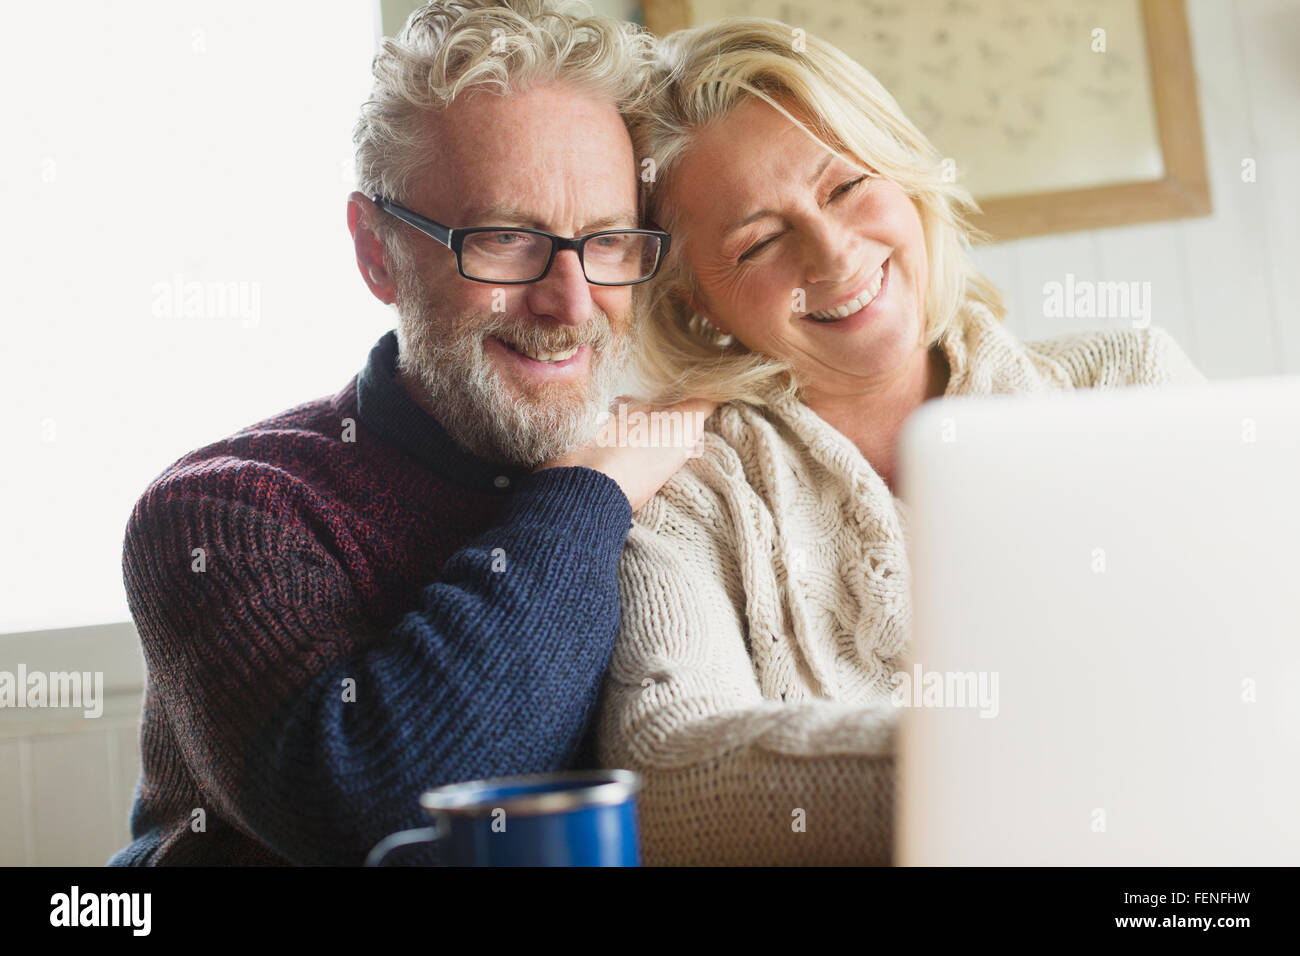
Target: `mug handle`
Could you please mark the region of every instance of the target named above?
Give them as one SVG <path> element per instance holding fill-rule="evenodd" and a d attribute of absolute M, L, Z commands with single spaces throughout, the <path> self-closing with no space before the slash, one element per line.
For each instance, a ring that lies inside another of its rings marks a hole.
<path fill-rule="evenodd" d="M 434 826 L 398 831 L 387 836 L 377 843 L 368 855 L 364 865 L 368 867 L 382 866 L 382 860 L 394 850 L 405 846 L 436 841 L 441 835 L 438 826 Z"/>

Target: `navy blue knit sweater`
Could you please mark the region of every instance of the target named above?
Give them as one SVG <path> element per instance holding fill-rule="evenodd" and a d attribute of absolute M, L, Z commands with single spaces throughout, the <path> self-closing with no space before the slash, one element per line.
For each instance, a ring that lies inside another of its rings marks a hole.
<path fill-rule="evenodd" d="M 427 823 L 416 799 L 428 787 L 462 780 L 590 766 L 592 717 L 618 626 L 617 563 L 631 520 L 630 504 L 616 483 L 598 471 L 572 467 L 532 473 L 470 456 L 409 399 L 393 379 L 397 340 L 391 332 L 378 342 L 362 372 L 338 394 L 302 405 L 185 456 L 149 486 L 128 520 L 123 558 L 124 582 L 149 669 L 140 737 L 143 767 L 130 819 L 133 840 L 110 864 L 243 864 L 358 865 L 382 835 Z M 403 850 L 404 862 L 432 862 L 433 849 Z"/>

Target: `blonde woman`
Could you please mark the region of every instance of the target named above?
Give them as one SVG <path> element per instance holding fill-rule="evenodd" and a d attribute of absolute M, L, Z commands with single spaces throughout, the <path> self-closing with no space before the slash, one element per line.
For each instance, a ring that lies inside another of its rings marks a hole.
<path fill-rule="evenodd" d="M 676 33 L 661 42 L 657 97 L 632 123 L 637 156 L 652 159 L 655 175 L 644 196 L 649 214 L 674 236 L 672 248 L 650 296 L 641 347 L 644 369 L 666 400 L 697 396 L 725 402 L 711 419 L 701 453 L 636 514 L 619 569 L 623 622 L 603 694 L 599 728 L 602 761 L 640 771 L 645 781 L 640 806 L 647 864 L 888 863 L 892 838 L 892 744 L 898 711 L 888 700 L 910 631 L 906 508 L 895 495 L 896 445 L 905 418 L 933 397 L 1205 381 L 1169 336 L 1159 329 L 1097 331 L 1023 344 L 1005 330 L 1000 296 L 968 258 L 970 196 L 942 175 L 941 158 L 868 71 L 815 37 L 796 52 L 791 27 L 747 18 Z"/>

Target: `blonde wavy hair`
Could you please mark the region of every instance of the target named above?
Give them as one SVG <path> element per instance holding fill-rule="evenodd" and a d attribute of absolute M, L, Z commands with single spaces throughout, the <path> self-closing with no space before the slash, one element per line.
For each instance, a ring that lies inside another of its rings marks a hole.
<path fill-rule="evenodd" d="M 974 305 L 984 306 L 1001 322 L 1006 312 L 998 289 L 978 272 L 968 253 L 972 240 L 983 237 L 968 224 L 965 215 L 977 209 L 969 193 L 945 174 L 944 160 L 869 71 L 832 45 L 772 19 L 738 18 L 672 33 L 658 43 L 651 96 L 628 117 L 638 157 L 653 160 L 653 176 L 642 175 L 642 204 L 648 215 L 674 236 L 659 277 L 638 293 L 643 316 L 637 359 L 642 386 L 663 402 L 693 397 L 767 405 L 775 394 L 797 394 L 800 387 L 788 362 L 751 351 L 732 337 L 721 333 L 686 303 L 696 287 L 682 254 L 691 240 L 670 200 L 674 175 L 698 131 L 725 119 L 746 97 L 766 101 L 828 149 L 896 183 L 914 201 L 922 225 L 929 265 L 925 346 L 930 347 Z"/>
<path fill-rule="evenodd" d="M 565 0 L 432 0 L 412 13 L 396 39 L 385 38 L 373 62 L 374 85 L 354 130 L 357 188 L 368 196 L 379 194 L 398 203 L 409 202 L 413 186 L 428 170 L 432 131 L 427 118 L 446 109 L 457 96 L 474 88 L 504 95 L 554 81 L 569 83 L 611 101 L 624 114 L 635 110 L 643 93 L 653 52 L 653 37 L 635 24 L 592 14 L 587 4 Z M 396 218 L 384 213 L 374 221 L 375 232 L 383 244 L 389 266 L 409 264 L 408 235 Z"/>

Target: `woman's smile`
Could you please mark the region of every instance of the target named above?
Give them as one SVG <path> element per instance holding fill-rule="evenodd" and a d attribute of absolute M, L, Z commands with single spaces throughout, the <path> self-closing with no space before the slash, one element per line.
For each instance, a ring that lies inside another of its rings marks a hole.
<path fill-rule="evenodd" d="M 843 329 L 853 329 L 870 320 L 885 304 L 888 285 L 889 260 L 887 259 L 875 272 L 865 287 L 848 299 L 824 309 L 808 313 L 802 319 L 821 325 Z"/>

